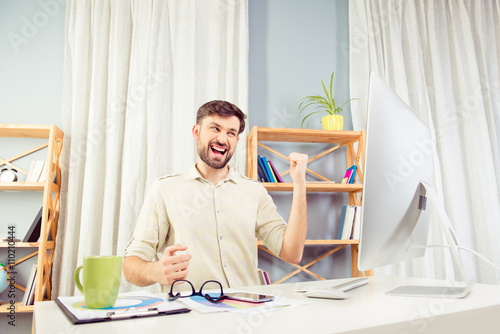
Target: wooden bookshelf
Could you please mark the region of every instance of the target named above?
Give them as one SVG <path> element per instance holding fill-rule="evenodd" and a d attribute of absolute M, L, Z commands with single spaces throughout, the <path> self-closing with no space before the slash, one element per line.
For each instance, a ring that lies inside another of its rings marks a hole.
<path fill-rule="evenodd" d="M 4 183 L 0 183 L 0 191 L 44 191 L 45 189 L 45 183 L 41 182 L 2 182 Z M 59 185 L 52 182 L 49 186 L 51 191 L 59 191 Z"/>
<path fill-rule="evenodd" d="M 258 149 L 260 148 L 269 152 L 274 156 L 288 161 L 287 156 L 268 146 L 263 142 L 290 142 L 313 143 L 323 143 L 332 144 L 329 148 L 308 160 L 308 164 L 313 161 L 334 153 L 341 148 L 345 148 L 347 160 L 345 169 L 357 164 L 356 182 L 352 184 L 342 184 L 308 168 L 307 172 L 316 177 L 319 181 L 307 182 L 306 188 L 307 192 L 321 192 L 334 193 L 343 192 L 348 194 L 349 205 L 361 205 L 363 185 L 363 169 L 365 142 L 365 131 L 336 131 L 304 129 L 271 128 L 254 126 L 247 137 L 247 176 L 257 180 L 257 163 Z M 303 266 L 292 264 L 297 269 L 288 275 L 274 282 L 273 284 L 281 283 L 302 271 L 322 280 L 326 279 L 307 269 L 312 265 L 345 247 L 350 245 L 351 253 L 351 269 L 353 278 L 361 275 L 372 274 L 372 272 L 364 273 L 359 272 L 357 268 L 357 261 L 359 240 L 340 240 L 328 239 L 326 240 L 306 240 L 305 246 L 331 245 L 335 247 Z M 262 182 L 263 186 L 270 192 L 289 192 L 293 190 L 293 183 L 274 183 Z M 264 245 L 261 241 L 257 241 L 257 246 L 264 251 L 274 256 Z M 290 172 L 288 170 L 280 173 L 282 177 Z"/>
<path fill-rule="evenodd" d="M 15 305 L 15 312 L 18 313 L 33 313 L 34 309 L 34 305 L 24 306 L 21 305 L 21 302 L 16 302 Z M 10 307 L 10 303 L 2 303 L 0 306 L 0 314 L 10 313 L 10 309 L 7 308 Z"/>
<path fill-rule="evenodd" d="M 45 182 L 12 182 L 0 183 L 0 191 L 33 191 L 42 192 L 42 202 L 43 208 L 39 242 L 17 242 L 13 245 L 6 241 L 0 241 L 0 253 L 9 247 L 24 248 L 34 248 L 33 252 L 22 258 L 15 261 L 15 266 L 33 257 L 37 256 L 37 274 L 35 284 L 34 302 L 38 302 L 51 297 L 51 286 L 52 268 L 60 207 L 61 166 L 60 157 L 62 152 L 63 138 L 63 132 L 54 125 L 33 125 L 11 124 L 0 124 L 0 137 L 11 138 L 42 138 L 47 139 L 46 143 L 32 148 L 13 157 L 7 158 L 3 156 L 0 160 L 0 166 L 7 165 L 15 168 L 26 175 L 26 171 L 16 166 L 17 160 L 43 149 L 47 149 L 45 176 Z M 16 302 L 16 312 L 23 313 L 33 313 L 34 305 L 22 306 L 20 302 Z M 8 313 L 9 302 L 0 304 L 0 313 Z M 16 288 L 21 291 L 25 291 L 25 287 L 16 284 Z M 15 237 L 22 239 L 19 235 Z"/>
<path fill-rule="evenodd" d="M 357 193 L 362 191 L 362 184 L 342 184 L 338 183 L 318 182 L 308 182 L 306 185 L 306 190 L 309 192 L 336 192 Z M 264 187 L 269 191 L 293 191 L 293 183 L 273 183 L 263 182 Z"/>
<path fill-rule="evenodd" d="M 16 242 L 15 245 L 16 248 L 38 248 L 40 244 L 39 242 Z M 47 241 L 46 244 L 47 248 L 52 249 L 56 248 L 55 247 L 55 242 L 53 241 Z M 0 244 L 0 248 L 7 248 L 9 247 L 9 243 L 5 241 L 1 241 Z"/>

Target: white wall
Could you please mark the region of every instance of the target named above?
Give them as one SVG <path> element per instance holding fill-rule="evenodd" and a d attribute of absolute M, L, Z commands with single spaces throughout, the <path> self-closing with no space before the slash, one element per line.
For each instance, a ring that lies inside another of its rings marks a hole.
<path fill-rule="evenodd" d="M 302 98 L 309 95 L 322 94 L 321 79 L 328 85 L 331 73 L 335 71 L 334 88 L 334 97 L 343 103 L 349 99 L 348 14 L 348 0 L 250 0 L 249 5 L 249 31 L 250 35 L 249 62 L 249 126 L 300 128 L 302 119 L 298 112 L 298 106 Z M 336 235 L 341 206 L 348 203 L 347 194 L 308 193 L 308 239 L 334 239 Z M 309 269 L 327 278 L 350 277 L 350 255 L 349 246 L 334 255 L 324 259 Z M 346 168 L 344 152 L 335 152 L 335 157 L 322 158 L 310 165 L 312 169 L 340 182 Z M 259 256 L 259 266 L 270 272 L 271 279 L 275 281 L 293 270 L 293 267 L 260 251 Z M 318 144 L 292 144 L 288 145 L 265 143 L 286 155 L 293 151 L 303 152 L 313 156 L 321 152 L 324 145 Z M 291 203 L 291 194 L 271 192 L 280 213 L 287 221 Z M 306 246 L 302 266 L 332 248 L 331 246 Z M 268 152 L 259 149 L 259 154 L 264 154 L 278 164 L 278 170 L 287 170 L 286 164 Z M 349 105 L 343 112 L 345 130 L 352 130 L 352 124 Z M 321 128 L 320 117 L 306 122 L 305 128 Z M 309 274 L 301 274 L 286 281 L 288 282 L 313 279 Z"/>
<path fill-rule="evenodd" d="M 61 128 L 62 124 L 62 82 L 64 51 L 65 2 L 53 0 L 0 0 L 0 123 L 35 124 L 55 124 Z M 42 197 L 41 192 L 0 192 L 0 236 L 4 236 L 9 226 L 16 225 L 16 237 L 22 239 L 39 209 L 41 205 Z M 0 332 L 4 334 L 13 333 L 31 333 L 31 314 L 21 314 L 17 313 L 15 327 L 8 325 L 8 319 L 4 314 L 0 318 Z M 8 158 L 19 153 L 18 148 L 34 146 L 29 140 L 10 140 L 5 138 L 0 140 L 0 157 Z M 33 260 L 18 266 L 18 282 L 23 285 L 27 280 Z M 17 259 L 33 251 L 32 249 L 17 249 L 16 254 Z M 31 158 L 17 161 L 23 169 L 28 168 Z M 0 301 L 10 301 L 9 295 L 5 292 L 0 295 Z M 6 259 L 6 249 L 0 249 L 0 261 Z M 32 159 L 45 159 L 45 152 L 41 152 Z M 23 292 L 17 291 L 16 300 L 22 300 Z"/>

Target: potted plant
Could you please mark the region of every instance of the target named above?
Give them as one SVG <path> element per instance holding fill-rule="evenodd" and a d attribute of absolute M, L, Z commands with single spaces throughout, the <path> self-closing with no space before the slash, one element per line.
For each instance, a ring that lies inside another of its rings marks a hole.
<path fill-rule="evenodd" d="M 329 92 L 326 88 L 322 79 L 321 81 L 326 97 L 318 95 L 308 96 L 302 99 L 299 108 L 299 114 L 307 108 L 311 106 L 315 107 L 319 109 L 308 114 L 302 119 L 302 127 L 306 118 L 318 113 L 327 113 L 328 115 L 322 117 L 321 122 L 324 130 L 343 130 L 343 117 L 340 113 L 345 105 L 353 99 L 350 99 L 340 106 L 337 105 L 333 96 L 333 81 L 334 73 L 332 72 Z"/>

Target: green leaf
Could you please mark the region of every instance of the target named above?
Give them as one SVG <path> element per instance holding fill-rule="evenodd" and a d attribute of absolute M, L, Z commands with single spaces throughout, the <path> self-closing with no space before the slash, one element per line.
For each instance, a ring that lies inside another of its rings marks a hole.
<path fill-rule="evenodd" d="M 331 102 L 332 98 L 329 94 L 328 91 L 327 91 L 323 81 L 321 80 L 324 91 L 326 95 L 326 99 L 325 100 L 328 106 L 328 109 L 332 110 L 331 109 Z"/>
<path fill-rule="evenodd" d="M 348 103 L 353 100 L 357 100 L 359 98 L 352 98 L 350 99 L 343 104 L 339 109 L 343 110 L 341 109 Z"/>
<path fill-rule="evenodd" d="M 336 110 L 335 101 L 333 98 L 333 84 L 334 72 L 332 72 L 332 74 L 330 84 L 330 91 L 331 101 L 331 105 L 332 105 L 334 110 Z"/>
<path fill-rule="evenodd" d="M 338 114 L 342 111 L 344 106 L 349 102 L 356 98 L 351 99 L 347 101 L 341 106 L 337 108 L 333 93 L 333 85 L 334 73 L 333 71 L 330 80 L 330 86 L 328 91 L 322 79 L 321 81 L 322 86 L 325 96 L 315 95 L 307 96 L 301 100 L 298 108 L 300 113 L 309 108 L 309 107 L 317 109 L 316 110 L 306 115 L 302 122 L 302 126 L 307 118 L 315 114 L 320 113 L 324 113 L 332 115 Z"/>
<path fill-rule="evenodd" d="M 304 120 L 303 118 L 301 126 L 303 126 L 304 123 L 307 118 L 317 113 L 320 113 L 324 111 L 315 111 L 317 112 L 313 112 L 304 117 Z"/>

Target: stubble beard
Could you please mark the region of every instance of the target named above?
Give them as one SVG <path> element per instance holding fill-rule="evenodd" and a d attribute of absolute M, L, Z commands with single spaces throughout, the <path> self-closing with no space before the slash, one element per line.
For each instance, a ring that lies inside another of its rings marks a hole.
<path fill-rule="evenodd" d="M 232 153 L 229 152 L 229 148 L 227 148 L 227 152 L 224 158 L 222 159 L 210 158 L 211 144 L 213 143 L 209 143 L 205 149 L 202 145 L 198 145 L 198 154 L 201 160 L 210 167 L 216 169 L 220 169 L 225 168 L 232 156 Z"/>

